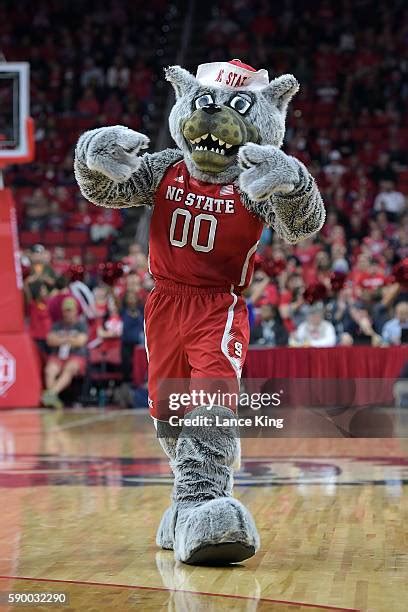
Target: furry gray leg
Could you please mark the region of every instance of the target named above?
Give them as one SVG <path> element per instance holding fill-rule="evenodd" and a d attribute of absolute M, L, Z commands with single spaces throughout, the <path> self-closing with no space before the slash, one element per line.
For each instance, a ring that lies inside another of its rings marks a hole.
<path fill-rule="evenodd" d="M 174 550 L 174 538 L 176 514 L 176 507 L 174 503 L 167 508 L 162 517 L 156 536 L 156 544 L 163 549 Z M 178 438 L 182 429 L 181 427 L 171 426 L 168 422 L 157 421 L 157 435 L 160 443 L 164 451 L 169 458 L 171 467 L 176 455 L 176 449 Z"/>
<path fill-rule="evenodd" d="M 234 416 L 231 410 L 221 407 L 215 407 L 208 411 L 204 406 L 190 412 L 189 417 L 211 417 L 213 425 L 184 427 L 177 443 L 175 459 L 172 466 L 175 477 L 174 500 L 176 509 L 174 546 L 175 558 L 180 561 L 191 564 L 227 564 L 239 562 L 254 555 L 260 546 L 259 537 L 251 514 L 239 501 L 232 498 L 233 465 L 239 455 L 238 430 L 232 426 L 215 424 L 216 416 L 222 423 Z"/>

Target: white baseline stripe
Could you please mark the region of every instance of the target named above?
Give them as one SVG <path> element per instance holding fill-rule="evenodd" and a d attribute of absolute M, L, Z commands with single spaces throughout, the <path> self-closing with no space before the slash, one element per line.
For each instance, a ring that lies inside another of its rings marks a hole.
<path fill-rule="evenodd" d="M 128 415 L 135 414 L 134 410 L 126 410 L 122 411 L 117 411 L 85 417 L 83 419 L 79 419 L 75 421 L 60 425 L 55 426 L 50 428 L 50 431 L 54 431 L 71 429 L 88 425 L 95 423 L 99 421 L 111 420 L 119 418 Z"/>

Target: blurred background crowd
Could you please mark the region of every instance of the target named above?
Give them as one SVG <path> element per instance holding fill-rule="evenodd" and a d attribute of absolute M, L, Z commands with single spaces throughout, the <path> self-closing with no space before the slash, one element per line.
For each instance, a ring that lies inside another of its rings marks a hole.
<path fill-rule="evenodd" d="M 86 345 L 92 348 L 115 337 L 121 352 L 124 380 L 130 380 L 132 347 L 143 342 L 143 303 L 153 284 L 147 266 L 145 219 L 140 209 L 108 210 L 89 205 L 78 193 L 72 171 L 73 146 L 83 130 L 117 122 L 147 133 L 159 149 L 170 143 L 166 124 L 173 93 L 163 80 L 162 67 L 178 61 L 194 72 L 199 63 L 238 58 L 258 68 L 267 68 L 271 77 L 291 71 L 302 85 L 289 110 L 284 150 L 303 161 L 317 180 L 327 208 L 327 222 L 318 236 L 294 246 L 282 243 L 271 229 L 265 229 L 258 250 L 254 278 L 247 294 L 252 344 L 260 346 L 324 346 L 363 344 L 387 346 L 408 342 L 408 110 L 408 8 L 404 0 L 382 3 L 371 0 L 283 0 L 279 4 L 261 0 L 227 0 L 208 3 L 116 0 L 103 6 L 96 2 L 40 0 L 36 3 L 4 1 L 0 8 L 0 47 L 7 59 L 31 61 L 32 111 L 36 124 L 36 163 L 8 169 L 6 180 L 13 187 L 17 204 L 28 311 L 32 334 L 44 352 L 56 351 L 46 343 L 50 328 L 65 316 L 64 299 L 86 323 Z"/>

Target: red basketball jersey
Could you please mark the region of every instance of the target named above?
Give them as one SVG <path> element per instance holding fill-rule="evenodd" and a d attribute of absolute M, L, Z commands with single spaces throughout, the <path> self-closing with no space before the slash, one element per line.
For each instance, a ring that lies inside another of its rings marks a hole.
<path fill-rule="evenodd" d="M 246 209 L 235 186 L 204 183 L 191 177 L 182 159 L 168 169 L 159 185 L 156 195 L 150 230 L 150 270 L 155 280 L 169 280 L 182 284 L 205 287 L 226 287 L 245 288 L 251 280 L 255 253 L 263 227 L 262 221 Z"/>

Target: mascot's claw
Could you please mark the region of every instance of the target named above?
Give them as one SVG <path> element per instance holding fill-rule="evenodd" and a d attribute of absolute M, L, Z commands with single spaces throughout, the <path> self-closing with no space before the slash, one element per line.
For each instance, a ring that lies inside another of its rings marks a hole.
<path fill-rule="evenodd" d="M 242 171 L 240 175 L 239 181 L 241 189 L 246 193 L 251 200 L 257 201 L 261 201 L 266 199 L 274 193 L 289 193 L 294 190 L 300 180 L 299 172 L 300 166 L 296 159 L 285 154 L 277 147 L 270 145 L 259 145 L 252 143 L 248 143 L 240 148 L 238 154 L 238 161 Z"/>
<path fill-rule="evenodd" d="M 141 161 L 137 154 L 143 149 L 147 149 L 150 139 L 146 136 L 123 126 L 114 126 L 95 129 L 85 133 L 82 137 L 84 140 L 78 142 L 78 149 L 83 158 L 82 160 L 87 166 L 91 170 L 99 172 L 116 182 L 123 182 L 128 180 L 132 174 L 139 169 Z"/>
<path fill-rule="evenodd" d="M 164 549 L 174 549 L 175 559 L 190 564 L 201 564 L 222 565 L 240 562 L 254 555 L 259 547 L 259 537 L 252 517 L 247 509 L 238 501 L 231 497 L 232 489 L 233 466 L 237 461 L 240 451 L 236 428 L 227 426 L 197 426 L 183 428 L 171 458 L 171 465 L 175 478 L 172 506 L 163 515 L 157 534 L 156 543 Z M 217 415 L 222 419 L 227 419 L 233 416 L 230 410 L 220 407 L 213 407 L 210 414 L 213 418 Z M 208 415 L 207 409 L 203 407 L 196 409 L 190 414 L 191 418 Z M 165 448 L 170 449 L 170 445 L 166 443 Z"/>

